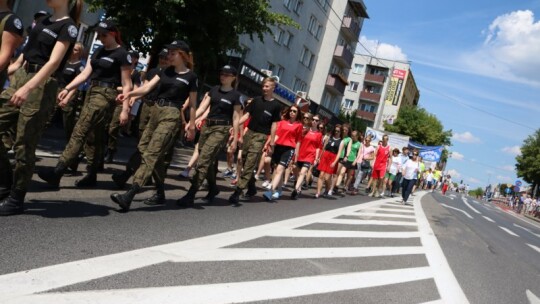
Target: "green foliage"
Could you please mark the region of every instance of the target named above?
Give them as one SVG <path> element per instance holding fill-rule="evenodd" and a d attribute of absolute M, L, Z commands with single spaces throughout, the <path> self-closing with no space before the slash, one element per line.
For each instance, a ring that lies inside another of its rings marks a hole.
<path fill-rule="evenodd" d="M 350 124 L 351 126 L 351 130 L 355 130 L 361 132 L 362 134 L 365 133 L 367 126 L 364 121 L 359 118 L 355 115 L 354 114 L 355 112 L 351 112 L 353 113 L 353 115 L 349 114 L 348 112 L 340 111 L 338 117 L 340 120 Z"/>
<path fill-rule="evenodd" d="M 469 192 L 469 196 L 477 197 L 478 196 L 483 196 L 484 192 L 484 190 L 480 187 L 476 188 L 478 189 L 470 190 Z"/>
<path fill-rule="evenodd" d="M 401 107 L 397 118 L 392 125 L 384 123 L 384 127 L 386 131 L 397 133 L 409 136 L 411 140 L 426 146 L 438 146 L 442 145 L 447 146 L 451 146 L 452 130 L 444 130 L 442 123 L 440 121 L 435 115 L 428 112 L 423 108 L 410 106 Z M 448 158 L 449 154 L 445 148 L 442 155 L 441 161 L 445 163 Z"/>
<path fill-rule="evenodd" d="M 516 167 L 517 175 L 522 178 L 526 182 L 530 184 L 534 187 L 540 184 L 540 128 L 534 134 L 529 136 L 524 142 L 521 148 L 521 155 L 516 157 Z"/>
<path fill-rule="evenodd" d="M 203 74 L 210 70 L 214 70 L 229 50 L 240 50 L 239 36 L 244 34 L 262 39 L 264 34 L 270 32 L 272 25 L 299 26 L 289 17 L 271 12 L 268 0 L 132 0 L 128 1 L 120 0 L 87 0 L 93 9 L 104 8 L 108 16 L 115 18 L 122 33 L 124 41 L 128 42 L 140 51 L 147 51 L 153 54 L 158 53 L 161 47 L 175 39 L 183 39 L 190 45 L 194 54 L 197 71 Z"/>

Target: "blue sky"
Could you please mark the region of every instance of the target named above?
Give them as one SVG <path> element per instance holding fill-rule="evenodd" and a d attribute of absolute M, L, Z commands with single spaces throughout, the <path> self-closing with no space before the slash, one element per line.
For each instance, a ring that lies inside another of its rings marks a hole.
<path fill-rule="evenodd" d="M 447 168 L 455 180 L 462 180 L 473 187 L 484 186 L 488 183 L 513 183 L 518 178 L 514 169 L 515 158 L 524 139 L 540 127 L 540 1 L 477 0 L 473 1 L 384 0 L 364 0 L 370 17 L 364 24 L 361 35 L 361 44 L 378 57 L 411 61 L 412 70 L 421 94 L 420 105 L 440 119 L 446 129 L 452 129 L 454 134 L 452 150 L 453 156 L 449 161 Z M 366 53 L 361 46 L 357 50 Z"/>

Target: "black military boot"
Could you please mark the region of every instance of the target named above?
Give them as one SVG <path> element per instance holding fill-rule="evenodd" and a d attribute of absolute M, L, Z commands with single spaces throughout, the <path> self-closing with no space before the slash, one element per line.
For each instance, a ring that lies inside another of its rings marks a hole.
<path fill-rule="evenodd" d="M 6 160 L 4 164 L 4 166 L 0 166 L 0 171 L 4 172 L 3 173 L 0 177 L 0 200 L 2 200 L 6 198 L 10 195 L 13 181 L 13 170 L 8 160 Z M 2 144 L 1 141 L 0 144 Z"/>
<path fill-rule="evenodd" d="M 0 216 L 6 216 L 18 214 L 23 213 L 24 209 L 23 205 L 24 205 L 25 192 L 14 190 L 13 189 L 7 197 L 0 201 Z"/>
<path fill-rule="evenodd" d="M 131 176 L 133 174 L 129 171 L 125 171 L 121 172 L 112 174 L 112 179 L 118 188 L 118 189 L 122 189 L 126 186 L 125 185 Z"/>
<path fill-rule="evenodd" d="M 166 203 L 164 185 L 159 183 L 156 183 L 156 192 L 150 197 L 143 201 L 144 204 L 152 206 L 158 205 L 162 205 Z"/>
<path fill-rule="evenodd" d="M 106 153 L 105 163 L 110 164 L 112 164 L 114 161 L 114 156 L 116 152 L 115 150 L 109 149 L 108 149 Z"/>
<path fill-rule="evenodd" d="M 229 198 L 229 203 L 230 203 L 235 206 L 241 205 L 239 203 L 241 193 L 242 195 L 242 190 L 237 188 L 231 195 Z"/>
<path fill-rule="evenodd" d="M 96 169 L 93 167 L 88 166 L 87 169 L 87 174 L 81 179 L 76 181 L 75 184 L 76 187 L 84 188 L 85 187 L 95 187 L 97 183 L 97 176 Z"/>
<path fill-rule="evenodd" d="M 211 203 L 214 199 L 220 192 L 220 191 L 216 184 L 214 184 L 209 186 L 208 194 L 202 199 L 205 201 L 209 203 Z"/>
<path fill-rule="evenodd" d="M 61 161 L 59 161 L 56 166 L 55 168 L 45 168 L 41 169 L 38 173 L 38 176 L 43 180 L 47 182 L 48 184 L 57 188 L 59 187 L 60 181 L 62 177 L 66 172 L 67 171 L 67 167 L 65 163 Z"/>
<path fill-rule="evenodd" d="M 176 203 L 179 207 L 184 208 L 191 208 L 195 207 L 194 201 L 196 192 L 197 192 L 193 186 L 191 186 L 185 195 L 181 198 L 176 201 Z"/>
<path fill-rule="evenodd" d="M 114 202 L 120 206 L 121 210 L 125 212 L 129 211 L 130 206 L 133 199 L 135 195 L 139 192 L 141 188 L 140 187 L 137 183 L 134 183 L 130 189 L 125 193 L 124 194 L 114 193 L 110 195 L 110 197 Z"/>

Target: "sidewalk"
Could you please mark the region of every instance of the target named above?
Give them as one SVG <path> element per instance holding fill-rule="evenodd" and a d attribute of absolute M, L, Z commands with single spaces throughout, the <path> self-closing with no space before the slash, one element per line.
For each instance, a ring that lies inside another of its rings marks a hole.
<path fill-rule="evenodd" d="M 504 203 L 499 203 L 495 201 L 492 201 L 492 203 L 501 209 L 506 212 L 513 212 L 511 213 L 517 216 L 521 216 L 537 222 L 540 223 L 540 218 L 536 218 L 530 215 L 523 213 L 519 213 L 514 210 Z"/>

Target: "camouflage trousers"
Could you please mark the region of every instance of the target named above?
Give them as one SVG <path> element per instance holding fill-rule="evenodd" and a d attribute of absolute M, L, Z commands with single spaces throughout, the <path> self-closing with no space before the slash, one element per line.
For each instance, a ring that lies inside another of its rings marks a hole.
<path fill-rule="evenodd" d="M 193 187 L 198 190 L 202 184 L 205 178 L 208 180 L 208 184 L 212 186 L 216 185 L 216 168 L 215 163 L 217 162 L 219 153 L 226 143 L 229 137 L 229 131 L 231 127 L 226 125 L 207 126 L 205 125 L 201 131 L 201 133 L 198 144 L 199 150 L 199 156 L 197 168 L 191 182 Z"/>
<path fill-rule="evenodd" d="M 109 150 L 116 151 L 117 149 L 118 140 L 121 128 L 120 123 L 119 117 L 123 107 L 121 104 L 120 104 L 115 107 L 109 123 L 107 128 L 108 132 L 107 147 Z"/>
<path fill-rule="evenodd" d="M 134 176 L 133 180 L 133 184 L 144 185 L 148 179 L 152 176 L 156 184 L 164 184 L 167 168 L 172 156 L 172 149 L 180 127 L 180 109 L 168 106 L 154 106 L 151 110 L 149 121 L 144 131 L 139 143 L 138 148 L 142 155 L 142 161 Z"/>
<path fill-rule="evenodd" d="M 88 166 L 95 169 L 104 152 L 103 135 L 104 137 L 106 123 L 110 120 L 110 116 L 113 111 L 116 104 L 115 100 L 118 93 L 115 88 L 108 88 L 96 86 L 91 86 L 87 93 L 83 108 L 73 130 L 71 137 L 67 145 L 60 158 L 60 160 L 68 166 L 74 163 L 77 159 L 80 152 L 84 144 Z"/>
<path fill-rule="evenodd" d="M 30 182 L 34 171 L 36 157 L 35 156 L 37 146 L 41 136 L 41 132 L 48 120 L 48 114 L 55 105 L 56 95 L 58 88 L 58 84 L 57 80 L 51 77 L 30 92 L 25 102 L 19 107 L 12 106 L 9 101 L 16 91 L 29 81 L 36 73 L 27 73 L 23 67 L 16 71 L 12 77 L 10 86 L 3 91 L 0 95 L 0 130 L 7 130 L 16 125 L 16 134 L 14 146 L 16 165 L 13 174 L 12 190 L 25 193 Z M 4 145 L 0 145 L 0 171 L 4 179 L 9 178 L 11 169 Z"/>
<path fill-rule="evenodd" d="M 242 149 L 242 154 L 243 168 L 242 172 L 238 181 L 237 188 L 243 190 L 247 188 L 248 184 L 253 178 L 253 172 L 256 168 L 259 162 L 262 152 L 263 146 L 267 139 L 267 135 L 262 133 L 255 132 L 249 129 L 246 133 L 243 138 Z"/>

